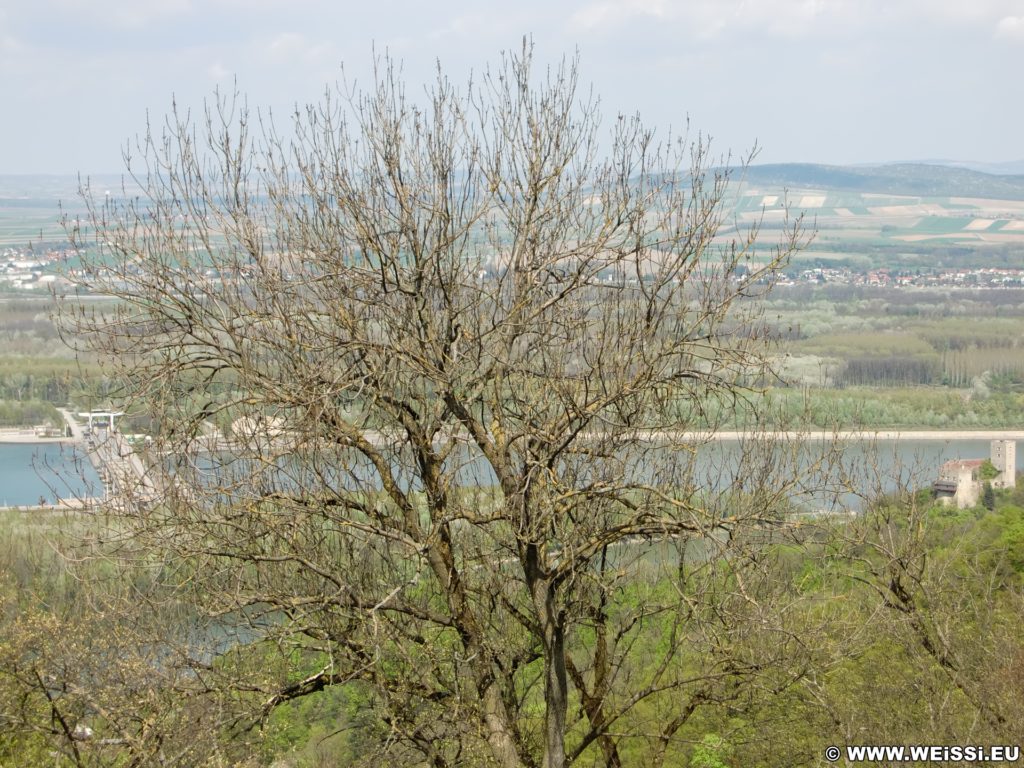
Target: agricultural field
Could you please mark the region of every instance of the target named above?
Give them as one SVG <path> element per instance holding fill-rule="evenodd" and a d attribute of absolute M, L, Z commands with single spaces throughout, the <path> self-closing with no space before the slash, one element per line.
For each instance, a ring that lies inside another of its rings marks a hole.
<path fill-rule="evenodd" d="M 867 241 L 877 246 L 938 241 L 945 245 L 976 247 L 987 244 L 998 244 L 1024 246 L 1024 201 L 909 196 L 876 198 L 866 194 L 857 196 L 850 193 L 833 196 L 806 189 L 786 190 L 745 185 L 736 200 L 735 216 L 739 229 L 761 222 L 766 236 L 785 219 L 786 204 L 791 217 L 801 212 L 817 231 L 816 247 L 821 248 L 824 243 L 842 243 L 850 241 Z"/>
<path fill-rule="evenodd" d="M 0 175 L 0 252 L 7 248 L 38 248 L 66 243 L 66 235 L 60 219 L 64 213 L 74 219 L 85 212 L 79 192 L 79 179 L 71 175 L 52 176 L 48 175 L 10 176 Z M 89 183 L 94 192 L 103 197 L 107 191 L 116 192 L 123 187 L 119 176 L 101 176 L 84 182 Z"/>
<path fill-rule="evenodd" d="M 795 266 L 843 263 L 856 268 L 918 269 L 945 266 L 1024 267 L 1024 177 L 992 175 L 948 167 L 920 165 L 837 168 L 794 164 L 775 166 L 753 166 L 738 174 L 727 199 L 731 207 L 724 238 L 760 225 L 759 243 L 766 246 L 774 242 L 783 223 L 803 214 L 805 225 L 816 233 L 811 249 L 795 256 Z"/>
<path fill-rule="evenodd" d="M 59 240 L 64 236 L 56 218 L 53 203 L 49 200 L 25 199 L 27 200 L 4 200 L 0 212 L 0 249 L 7 247 L 24 247 L 34 242 Z"/>
<path fill-rule="evenodd" d="M 720 243 L 759 227 L 758 244 L 766 249 L 776 243 L 783 224 L 803 214 L 805 230 L 815 232 L 811 246 L 793 257 L 795 270 L 810 266 L 846 267 L 854 270 L 887 269 L 922 270 L 965 267 L 1024 268 L 1024 176 L 998 176 L 939 166 L 881 166 L 876 168 L 837 169 L 824 166 L 785 165 L 736 169 L 723 198 L 723 224 L 719 237 Z M 74 219 L 83 214 L 79 180 L 72 176 L 0 176 L 0 254 L 15 248 L 25 257 L 56 253 L 67 268 L 74 264 L 60 220 L 62 213 Z M 116 175 L 84 180 L 95 199 L 132 197 L 139 189 Z M 0 292 L 8 289 L 0 281 Z"/>
<path fill-rule="evenodd" d="M 767 245 L 777 239 L 788 205 L 792 216 L 802 211 L 815 234 L 809 246 L 794 256 L 788 278 L 769 296 L 768 319 L 780 341 L 779 380 L 770 382 L 771 396 L 794 419 L 801 407 L 809 419 L 823 426 L 845 420 L 880 427 L 1018 427 L 1024 419 L 1024 292 L 1019 276 L 1005 288 L 973 288 L 969 285 L 925 287 L 865 284 L 875 269 L 908 281 L 941 270 L 1024 270 L 1024 184 L 1019 177 L 998 177 L 920 165 L 912 171 L 843 174 L 816 166 L 751 167 L 727 189 L 725 213 L 732 235 L 761 221 L 760 243 Z M 77 359 L 60 339 L 51 319 L 54 303 L 44 286 L 26 293 L 0 281 L 0 404 L 21 403 L 34 415 L 45 405 L 99 405 L 115 382 L 104 381 L 98 361 Z M 70 177 L 0 177 L 0 252 L 33 244 L 54 250 L 68 247 L 59 219 L 62 203 L 71 215 L 81 214 L 77 179 Z M 99 194 L 121 189 L 119 178 L 94 179 L 92 189 Z M 18 410 L 7 407 L 4 420 L 16 419 Z M 53 269 L 69 268 L 74 261 L 55 262 Z M 842 283 L 829 282 L 842 271 Z"/>

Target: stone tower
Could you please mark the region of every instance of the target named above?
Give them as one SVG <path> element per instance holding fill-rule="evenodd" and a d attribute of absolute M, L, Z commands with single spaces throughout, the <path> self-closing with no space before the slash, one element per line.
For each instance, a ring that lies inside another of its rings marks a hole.
<path fill-rule="evenodd" d="M 991 445 L 991 461 L 993 465 L 1001 473 L 992 483 L 996 487 L 1010 488 L 1015 487 L 1016 463 L 1016 442 L 1011 440 L 992 440 Z"/>

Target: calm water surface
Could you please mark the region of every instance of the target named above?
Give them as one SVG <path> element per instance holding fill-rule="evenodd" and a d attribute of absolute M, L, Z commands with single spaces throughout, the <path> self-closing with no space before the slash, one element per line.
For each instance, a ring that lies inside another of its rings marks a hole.
<path fill-rule="evenodd" d="M 0 444 L 0 506 L 38 505 L 42 497 L 49 505 L 59 498 L 89 497 L 102 496 L 102 488 L 94 468 L 74 446 L 66 444 Z"/>
<path fill-rule="evenodd" d="M 795 473 L 801 478 L 800 489 L 794 489 L 791 498 L 798 506 L 813 510 L 856 511 L 863 508 L 864 500 L 902 488 L 913 489 L 931 487 L 943 462 L 952 459 L 989 458 L 990 440 L 977 439 L 840 440 L 836 446 L 841 455 L 842 473 L 835 464 L 826 463 L 824 471 L 810 469 L 831 445 L 813 437 L 799 444 L 798 454 L 772 461 L 770 457 L 751 455 L 752 463 L 744 463 L 740 443 L 729 439 L 700 446 L 693 467 L 693 477 L 698 486 L 712 492 L 732 487 L 741 474 L 747 478 L 763 469 L 762 480 L 770 485 L 784 482 L 788 487 Z M 253 494 L 266 495 L 284 489 L 291 491 L 301 488 L 315 493 L 326 488 L 381 488 L 381 481 L 374 467 L 365 459 L 353 458 L 341 472 L 317 464 L 318 473 L 284 461 L 268 467 L 254 467 L 252 463 L 224 453 L 198 461 L 199 476 L 191 480 L 232 489 L 226 493 L 237 501 Z M 461 486 L 495 485 L 496 477 L 486 461 L 469 447 L 451 457 L 458 465 L 456 476 Z M 404 463 L 392 465 L 400 487 L 420 490 L 420 484 Z M 633 481 L 648 482 L 654 478 L 638 463 Z M 1018 475 L 1024 483 L 1024 444 L 1017 456 Z M 176 473 L 169 462 L 166 471 Z"/>
<path fill-rule="evenodd" d="M 94 468 L 73 446 L 57 444 L 38 445 L 18 444 L 0 444 L 0 506 L 38 504 L 41 497 L 51 504 L 58 498 L 69 498 L 77 496 L 102 496 L 102 489 Z M 989 440 L 943 440 L 878 441 L 872 449 L 857 440 L 846 443 L 844 452 L 851 459 L 866 459 L 891 480 L 884 485 L 894 486 L 897 477 L 903 483 L 915 487 L 928 486 L 937 475 L 939 466 L 946 460 L 960 458 L 987 458 L 989 454 Z M 469 472 L 466 482 L 493 482 L 493 475 L 479 467 L 477 473 Z M 1024 475 L 1024 445 L 1020 445 L 1017 455 L 1018 476 Z M 736 448 L 725 441 L 718 449 L 727 455 Z"/>

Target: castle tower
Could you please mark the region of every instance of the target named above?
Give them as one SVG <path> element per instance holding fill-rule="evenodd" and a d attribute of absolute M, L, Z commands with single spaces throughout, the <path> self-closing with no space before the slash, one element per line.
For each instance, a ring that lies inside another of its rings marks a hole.
<path fill-rule="evenodd" d="M 1011 440 L 992 440 L 991 445 L 991 461 L 993 465 L 1001 473 L 992 483 L 997 487 L 1011 488 L 1015 487 L 1016 465 L 1016 442 Z"/>

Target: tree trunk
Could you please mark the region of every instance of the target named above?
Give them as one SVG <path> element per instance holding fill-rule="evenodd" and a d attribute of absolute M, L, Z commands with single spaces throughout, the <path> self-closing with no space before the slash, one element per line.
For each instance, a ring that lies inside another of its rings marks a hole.
<path fill-rule="evenodd" d="M 514 738 L 510 732 L 508 721 L 508 713 L 502 700 L 497 683 L 492 682 L 482 693 L 485 722 L 488 730 L 487 740 L 497 764 L 504 768 L 521 768 L 524 764 L 519 755 Z"/>
<path fill-rule="evenodd" d="M 568 689 L 564 639 L 564 617 L 557 609 L 557 589 L 548 579 L 543 577 L 539 565 L 539 550 L 534 546 L 529 546 L 525 569 L 533 597 L 534 607 L 542 632 L 544 652 L 544 688 L 545 722 L 543 768 L 563 768 L 566 764 L 565 745 L 564 741 L 568 703 Z"/>
<path fill-rule="evenodd" d="M 564 642 L 564 628 L 559 617 L 553 617 L 545 626 L 545 701 L 546 707 L 544 768 L 563 768 L 566 762 L 564 736 L 565 737 L 568 700 L 568 690 Z M 553 600 L 549 594 L 549 610 Z"/>

